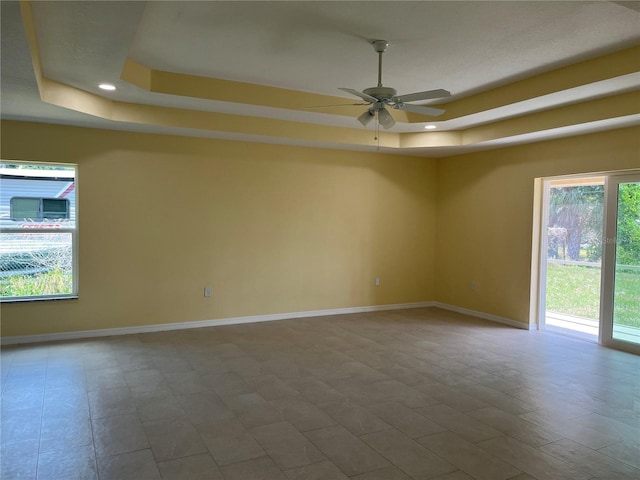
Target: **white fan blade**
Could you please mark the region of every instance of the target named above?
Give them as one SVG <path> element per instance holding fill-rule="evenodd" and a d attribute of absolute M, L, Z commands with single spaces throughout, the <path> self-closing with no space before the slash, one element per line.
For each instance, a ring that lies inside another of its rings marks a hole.
<path fill-rule="evenodd" d="M 370 104 L 368 103 L 350 103 L 348 104 L 335 104 L 323 105 L 309 106 L 303 107 L 307 109 L 330 108 L 334 107 L 351 106 L 367 106 Z"/>
<path fill-rule="evenodd" d="M 446 112 L 445 110 L 424 106 L 405 104 L 398 104 L 393 107 L 405 111 L 407 111 L 419 114 L 427 115 L 432 116 L 438 116 Z"/>
<path fill-rule="evenodd" d="M 451 95 L 449 91 L 442 89 L 436 89 L 438 90 L 433 90 L 402 95 L 395 97 L 394 96 L 394 100 L 400 103 L 431 99 L 438 98 L 448 97 Z"/>
<path fill-rule="evenodd" d="M 359 97 L 369 102 L 374 103 L 379 102 L 376 98 L 366 94 L 358 91 L 354 89 L 346 88 L 339 88 L 339 90 L 346 92 Z"/>

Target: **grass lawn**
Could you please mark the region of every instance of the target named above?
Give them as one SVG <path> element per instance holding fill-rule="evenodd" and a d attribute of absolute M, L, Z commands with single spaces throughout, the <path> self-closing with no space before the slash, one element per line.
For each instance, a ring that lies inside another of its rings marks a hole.
<path fill-rule="evenodd" d="M 23 296 L 46 295 L 64 294 L 71 293 L 72 289 L 72 278 L 71 273 L 66 273 L 59 270 L 52 271 L 35 275 L 19 275 L 7 277 L 0 280 L 0 296 Z"/>
<path fill-rule="evenodd" d="M 549 263 L 547 267 L 547 310 L 598 320 L 599 315 L 600 295 L 600 269 L 582 266 L 568 266 Z M 621 271 L 616 273 L 616 297 L 614 307 L 614 314 L 616 323 L 640 328 L 640 271 Z"/>

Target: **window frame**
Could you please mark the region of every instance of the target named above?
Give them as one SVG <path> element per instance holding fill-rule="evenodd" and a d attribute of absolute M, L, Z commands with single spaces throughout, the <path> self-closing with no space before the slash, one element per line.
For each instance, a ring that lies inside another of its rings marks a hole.
<path fill-rule="evenodd" d="M 71 246 L 72 266 L 71 273 L 72 277 L 71 288 L 71 293 L 49 294 L 21 296 L 0 296 L 0 303 L 28 302 L 39 301 L 54 301 L 79 298 L 79 283 L 78 279 L 79 273 L 79 243 L 78 238 L 79 224 L 78 165 L 70 163 L 28 161 L 0 159 L 0 165 L 18 165 L 39 166 L 73 168 L 74 198 L 74 227 L 66 226 L 62 223 L 53 228 L 35 228 L 22 230 L 17 228 L 4 228 L 0 223 L 0 233 L 15 233 L 27 231 L 30 235 L 59 234 L 67 233 L 71 235 Z M 31 198 L 39 198 L 42 204 L 42 196 L 35 196 Z"/>

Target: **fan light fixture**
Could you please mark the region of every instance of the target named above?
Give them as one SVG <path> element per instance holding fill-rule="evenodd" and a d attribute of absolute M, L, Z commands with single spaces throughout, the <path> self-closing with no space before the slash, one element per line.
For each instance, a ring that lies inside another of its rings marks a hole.
<path fill-rule="evenodd" d="M 375 116 L 374 112 L 370 111 L 372 110 L 368 110 L 358 117 L 358 121 L 364 126 L 366 127 L 371 121 Z"/>
<path fill-rule="evenodd" d="M 395 124 L 395 121 L 391 115 L 386 109 L 382 108 L 383 109 L 378 110 L 378 121 L 380 125 L 387 129 L 391 127 Z"/>

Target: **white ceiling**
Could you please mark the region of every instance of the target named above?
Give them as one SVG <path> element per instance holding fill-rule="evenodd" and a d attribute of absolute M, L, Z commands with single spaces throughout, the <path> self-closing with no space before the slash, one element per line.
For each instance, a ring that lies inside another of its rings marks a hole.
<path fill-rule="evenodd" d="M 130 53 L 132 57 L 152 68 L 335 95 L 337 87 L 365 88 L 376 85 L 377 77 L 377 56 L 367 41 L 379 38 L 388 39 L 391 44 L 384 59 L 384 81 L 402 93 L 441 88 L 463 95 L 514 79 L 616 48 L 638 35 L 638 17 L 623 7 L 607 2 L 412 2 L 153 2 L 148 4 Z"/>
<path fill-rule="evenodd" d="M 377 84 L 377 56 L 368 42 L 379 37 L 391 42 L 384 59 L 384 84 L 396 88 L 399 94 L 439 88 L 450 90 L 456 100 L 547 71 L 636 45 L 640 42 L 640 15 L 637 2 L 583 1 L 525 1 L 503 2 L 465 1 L 360 1 L 310 1 L 278 2 L 214 1 L 92 2 L 43 1 L 31 3 L 44 77 L 117 101 L 272 118 L 357 129 L 361 128 L 354 118 L 334 115 L 324 110 L 292 110 L 150 92 L 121 80 L 122 67 L 128 58 L 151 69 L 258 84 L 334 96 L 347 97 L 337 87 L 348 87 L 360 90 Z M 2 118 L 143 131 L 324 146 L 334 145 L 288 139 L 117 122 L 46 104 L 40 101 L 18 2 L 2 1 Z M 528 111 L 639 88 L 637 76 L 540 100 L 534 105 L 516 107 L 503 116 L 513 116 Z M 96 87 L 102 80 L 117 84 L 118 91 L 107 95 Z M 395 132 L 422 130 L 423 124 L 397 124 Z M 439 124 L 439 130 L 462 128 L 465 124 L 453 120 Z M 475 123 L 491 121 L 493 113 L 480 113 Z M 434 149 L 422 154 L 439 154 Z"/>

